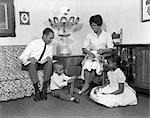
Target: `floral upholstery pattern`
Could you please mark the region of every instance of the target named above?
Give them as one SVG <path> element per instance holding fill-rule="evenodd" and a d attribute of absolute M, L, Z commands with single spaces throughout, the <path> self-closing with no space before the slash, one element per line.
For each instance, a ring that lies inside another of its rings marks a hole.
<path fill-rule="evenodd" d="M 18 58 L 24 49 L 25 49 L 26 45 L 6 45 L 4 46 L 0 46 L 0 102 L 3 101 L 11 100 L 13 99 L 22 98 L 26 96 L 31 96 L 34 92 L 34 88 L 32 84 L 31 80 L 27 71 L 25 71 L 21 70 L 21 62 Z M 43 72 L 41 69 L 39 72 L 38 70 L 38 75 L 40 82 L 39 87 L 42 88 L 43 78 Z M 50 92 L 50 90 L 48 87 L 48 92 Z"/>

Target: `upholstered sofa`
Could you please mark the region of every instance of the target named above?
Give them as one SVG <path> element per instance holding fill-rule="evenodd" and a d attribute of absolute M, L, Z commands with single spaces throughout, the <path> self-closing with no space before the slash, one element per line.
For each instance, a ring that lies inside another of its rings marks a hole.
<path fill-rule="evenodd" d="M 22 98 L 26 96 L 30 96 L 34 93 L 34 89 L 30 78 L 28 72 L 26 71 L 21 70 L 21 62 L 18 58 L 26 46 L 27 45 L 2 45 L 4 46 L 0 46 L 0 102 L 3 101 L 13 100 L 18 98 Z M 39 87 L 42 88 L 43 72 L 41 69 L 39 72 L 38 70 L 38 75 L 40 80 L 40 84 Z M 48 92 L 50 92 L 50 90 L 48 87 Z"/>

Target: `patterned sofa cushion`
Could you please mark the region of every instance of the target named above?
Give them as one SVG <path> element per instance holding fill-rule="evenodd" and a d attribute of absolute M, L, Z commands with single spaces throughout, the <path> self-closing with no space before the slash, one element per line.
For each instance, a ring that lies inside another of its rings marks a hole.
<path fill-rule="evenodd" d="M 26 45 L 6 45 L 4 46 L 0 46 L 0 102 L 3 101 L 5 101 L 13 99 L 21 98 L 27 96 L 31 96 L 34 92 L 34 88 L 28 73 L 29 72 L 21 70 L 21 62 L 18 58 L 24 49 L 25 49 Z M 40 83 L 39 86 L 41 91 L 42 87 L 43 81 L 43 70 L 39 70 L 41 71 L 38 71 L 38 75 Z M 50 88 L 48 86 L 48 93 L 50 92 Z"/>
<path fill-rule="evenodd" d="M 26 71 L 21 70 L 21 61 L 17 58 L 20 56 L 24 49 L 25 49 L 26 45 L 7 45 L 3 46 L 0 46 L 0 71 L 1 69 L 0 74 L 0 81 L 3 81 L 23 79 L 30 79 L 28 72 Z M 42 71 L 38 71 L 39 78 L 40 80 L 43 76 L 43 72 Z"/>
<path fill-rule="evenodd" d="M 25 48 L 27 46 L 25 45 L 4 45 L 6 46 L 1 46 L 0 51 L 1 55 L 0 53 L 0 60 L 2 64 L 2 66 L 0 63 L 1 68 L 5 69 L 20 70 L 21 68 L 21 62 L 18 58 L 21 54 Z"/>

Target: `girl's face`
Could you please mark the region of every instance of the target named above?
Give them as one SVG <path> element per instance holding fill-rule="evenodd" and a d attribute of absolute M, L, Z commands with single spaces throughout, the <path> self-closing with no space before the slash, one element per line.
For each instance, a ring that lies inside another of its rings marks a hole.
<path fill-rule="evenodd" d="M 56 65 L 55 68 L 55 72 L 59 75 L 60 75 L 64 72 L 64 68 L 63 65 Z"/>
<path fill-rule="evenodd" d="M 108 59 L 108 67 L 111 69 L 115 69 L 117 67 L 116 62 L 112 62 L 112 60 Z"/>
<path fill-rule="evenodd" d="M 96 24 L 97 23 L 92 23 L 91 26 L 92 29 L 96 34 L 100 29 L 101 31 L 101 27 Z"/>

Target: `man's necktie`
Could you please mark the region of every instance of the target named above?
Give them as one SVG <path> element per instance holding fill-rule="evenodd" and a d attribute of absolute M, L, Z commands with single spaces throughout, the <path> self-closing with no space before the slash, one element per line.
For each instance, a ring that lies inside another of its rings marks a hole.
<path fill-rule="evenodd" d="M 43 51 L 41 54 L 40 58 L 37 60 L 40 61 L 41 60 L 45 52 L 46 48 L 46 43 L 45 43 Z"/>

